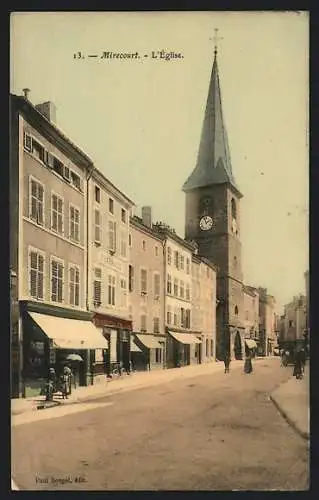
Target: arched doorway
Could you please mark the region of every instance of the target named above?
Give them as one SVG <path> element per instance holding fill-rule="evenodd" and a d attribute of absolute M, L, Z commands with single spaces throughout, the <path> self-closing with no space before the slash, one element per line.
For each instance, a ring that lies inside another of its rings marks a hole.
<path fill-rule="evenodd" d="M 234 355 L 236 360 L 241 360 L 242 358 L 242 346 L 240 334 L 237 330 L 234 343 Z"/>

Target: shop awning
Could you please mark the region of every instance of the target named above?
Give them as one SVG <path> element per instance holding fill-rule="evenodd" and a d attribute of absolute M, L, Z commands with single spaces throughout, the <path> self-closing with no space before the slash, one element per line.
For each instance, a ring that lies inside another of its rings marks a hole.
<path fill-rule="evenodd" d="M 170 334 L 174 339 L 183 344 L 199 344 L 203 342 L 194 335 L 189 333 L 181 333 L 173 332 L 169 331 Z"/>
<path fill-rule="evenodd" d="M 142 351 L 135 343 L 132 337 L 131 338 L 130 347 L 130 351 L 133 352 L 142 352 Z"/>
<path fill-rule="evenodd" d="M 245 339 L 245 342 L 248 348 L 251 349 L 257 348 L 257 342 L 256 344 L 255 340 L 251 339 Z"/>
<path fill-rule="evenodd" d="M 161 349 L 162 347 L 154 335 L 146 334 L 136 334 L 137 339 L 146 347 L 150 349 L 157 348 L 157 349 Z"/>
<path fill-rule="evenodd" d="M 91 321 L 87 321 L 64 318 L 41 314 L 33 312 L 29 312 L 30 317 L 34 320 L 47 336 L 48 338 L 52 339 L 54 347 L 65 349 L 108 349 L 108 343 L 104 337 Z"/>

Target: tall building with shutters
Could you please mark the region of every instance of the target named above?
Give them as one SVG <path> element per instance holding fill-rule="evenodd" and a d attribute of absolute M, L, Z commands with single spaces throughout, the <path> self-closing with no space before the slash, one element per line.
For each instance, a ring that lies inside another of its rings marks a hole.
<path fill-rule="evenodd" d="M 10 95 L 10 258 L 11 276 L 15 276 L 15 285 L 12 291 L 12 319 L 11 323 L 12 381 L 11 393 L 13 397 L 39 395 L 46 380 L 49 367 L 59 367 L 70 352 L 80 354 L 83 360 L 75 369 L 75 376 L 79 385 L 87 385 L 90 381 L 90 352 L 96 348 L 107 348 L 107 342 L 92 323 L 92 314 L 88 312 L 86 303 L 87 261 L 86 243 L 87 233 L 87 182 L 93 167 L 92 161 L 55 125 L 55 107 L 49 102 L 36 106 L 32 104 L 26 92 L 25 96 Z"/>
<path fill-rule="evenodd" d="M 96 167 L 89 178 L 87 195 L 88 219 L 88 237 L 87 242 L 88 254 L 87 307 L 93 314 L 93 322 L 107 341 L 108 349 L 97 349 L 92 355 L 92 362 L 94 366 L 94 376 L 105 377 L 105 372 L 110 375 L 114 367 L 120 363 L 128 370 L 130 361 L 130 342 L 132 327 L 132 322 L 129 316 L 129 302 L 128 281 L 130 245 L 129 236 L 130 217 L 134 203 L 105 177 Z"/>

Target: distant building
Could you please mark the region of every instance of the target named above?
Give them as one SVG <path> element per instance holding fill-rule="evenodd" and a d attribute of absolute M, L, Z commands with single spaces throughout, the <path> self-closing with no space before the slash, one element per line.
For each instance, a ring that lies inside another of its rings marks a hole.
<path fill-rule="evenodd" d="M 139 370 L 157 369 L 165 366 L 166 345 L 164 312 L 165 308 L 164 271 L 164 261 L 163 238 L 152 227 L 152 214 L 151 207 L 142 207 L 142 218 L 135 216 L 130 218 L 130 256 L 129 279 L 129 299 L 130 315 L 133 326 L 133 335 L 131 343 L 131 357 L 134 369 Z"/>
<path fill-rule="evenodd" d="M 245 338 L 249 338 L 257 340 L 259 336 L 259 294 L 257 289 L 253 287 L 246 285 L 244 288 L 244 316 L 245 334 Z"/>
<path fill-rule="evenodd" d="M 164 259 L 165 293 L 165 324 L 167 336 L 166 351 L 166 366 L 170 368 L 202 362 L 202 346 L 203 338 L 202 334 L 194 335 L 192 329 L 192 254 L 194 250 L 194 245 L 186 241 L 177 235 L 175 231 L 163 223 L 159 222 L 152 226 L 163 239 Z"/>
<path fill-rule="evenodd" d="M 207 260 L 193 253 L 192 260 L 192 332 L 201 335 L 202 341 L 200 354 L 202 362 L 207 362 L 215 360 L 216 354 L 216 269 L 214 265 Z"/>
<path fill-rule="evenodd" d="M 275 298 L 267 293 L 267 288 L 258 287 L 259 297 L 259 354 L 265 356 L 273 354 L 273 350 L 277 343 L 276 329 L 275 318 L 275 311 L 276 303 Z"/>
<path fill-rule="evenodd" d="M 283 341 L 298 341 L 302 342 L 305 338 L 305 334 L 307 331 L 307 310 L 306 297 L 301 294 L 299 296 L 295 296 L 292 301 L 284 306 L 284 330 Z"/>

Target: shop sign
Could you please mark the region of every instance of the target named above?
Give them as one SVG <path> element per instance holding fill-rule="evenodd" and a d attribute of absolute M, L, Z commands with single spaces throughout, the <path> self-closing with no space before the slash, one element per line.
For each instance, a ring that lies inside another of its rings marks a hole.
<path fill-rule="evenodd" d="M 44 353 L 44 342 L 36 341 L 31 341 L 30 343 L 30 347 L 38 354 L 43 355 Z"/>

